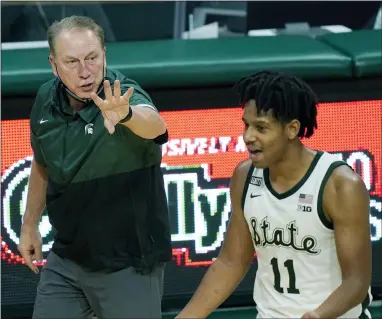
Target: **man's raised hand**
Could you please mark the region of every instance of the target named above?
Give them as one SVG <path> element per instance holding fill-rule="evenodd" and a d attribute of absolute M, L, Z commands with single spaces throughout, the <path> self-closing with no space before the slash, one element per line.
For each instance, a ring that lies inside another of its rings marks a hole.
<path fill-rule="evenodd" d="M 91 97 L 94 102 L 100 109 L 104 118 L 104 124 L 109 133 L 113 134 L 115 130 L 115 125 L 117 124 L 129 114 L 130 108 L 129 100 L 132 95 L 134 91 L 134 88 L 129 88 L 122 97 L 121 92 L 120 81 L 116 80 L 114 83 L 114 96 L 112 91 L 110 81 L 106 80 L 104 82 L 105 101 L 95 93 L 91 93 Z"/>

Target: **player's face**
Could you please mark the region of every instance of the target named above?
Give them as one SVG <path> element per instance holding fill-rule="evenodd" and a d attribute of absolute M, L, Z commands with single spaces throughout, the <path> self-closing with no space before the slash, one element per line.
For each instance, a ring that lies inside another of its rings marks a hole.
<path fill-rule="evenodd" d="M 245 106 L 243 116 L 244 130 L 243 137 L 249 152 L 249 155 L 255 167 L 260 168 L 265 168 L 270 166 L 281 160 L 288 144 L 288 139 L 285 133 L 284 127 L 272 116 L 271 111 L 266 114 L 262 112 L 258 114 L 255 101 L 250 100 Z"/>
<path fill-rule="evenodd" d="M 68 88 L 71 91 L 81 98 L 90 98 L 91 92 L 96 92 L 103 79 L 105 63 L 105 51 L 95 33 L 90 30 L 80 30 L 72 29 L 60 33 L 56 39 L 55 50 L 56 57 L 50 56 L 50 60 L 54 74 L 60 77 L 63 82 Z"/>

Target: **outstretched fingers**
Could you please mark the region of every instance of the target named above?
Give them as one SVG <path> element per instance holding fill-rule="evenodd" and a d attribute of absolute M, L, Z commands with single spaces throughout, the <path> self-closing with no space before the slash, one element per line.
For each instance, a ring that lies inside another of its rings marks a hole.
<path fill-rule="evenodd" d="M 130 87 L 125 93 L 123 96 L 123 99 L 127 102 L 129 102 L 130 98 L 132 95 L 134 91 L 134 88 Z"/>
<path fill-rule="evenodd" d="M 115 101 L 120 101 L 121 93 L 120 81 L 118 80 L 117 79 L 114 83 L 114 95 Z"/>
<path fill-rule="evenodd" d="M 113 93 L 111 87 L 110 81 L 109 80 L 105 80 L 104 83 L 104 90 L 106 99 L 111 105 L 113 101 Z"/>

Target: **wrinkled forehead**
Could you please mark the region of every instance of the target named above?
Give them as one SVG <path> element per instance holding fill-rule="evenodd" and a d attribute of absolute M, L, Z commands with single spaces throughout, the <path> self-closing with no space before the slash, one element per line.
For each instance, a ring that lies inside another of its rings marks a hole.
<path fill-rule="evenodd" d="M 79 58 L 85 57 L 92 52 L 96 52 L 100 53 L 103 49 L 99 40 L 95 33 L 91 30 L 72 29 L 61 31 L 58 35 L 55 42 L 55 47 L 56 55 L 62 57 L 69 56 Z"/>

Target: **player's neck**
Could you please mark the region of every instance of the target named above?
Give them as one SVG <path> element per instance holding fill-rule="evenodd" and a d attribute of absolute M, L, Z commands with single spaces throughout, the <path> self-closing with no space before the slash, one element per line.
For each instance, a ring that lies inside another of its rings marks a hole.
<path fill-rule="evenodd" d="M 297 144 L 289 148 L 282 160 L 274 165 L 269 167 L 269 174 L 272 184 L 276 184 L 280 186 L 280 188 L 289 188 L 291 184 L 297 182 L 304 176 L 313 160 L 316 152 L 309 149 L 305 147 L 301 144 Z"/>

